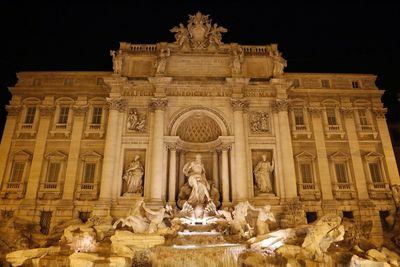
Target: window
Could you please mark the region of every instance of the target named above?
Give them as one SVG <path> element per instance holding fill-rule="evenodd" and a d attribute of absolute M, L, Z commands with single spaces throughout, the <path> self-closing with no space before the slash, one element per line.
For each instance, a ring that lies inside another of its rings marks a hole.
<path fill-rule="evenodd" d="M 52 212 L 50 211 L 43 211 L 41 212 L 40 221 L 40 232 L 45 235 L 46 235 L 49 233 L 51 221 L 52 216 Z"/>
<path fill-rule="evenodd" d="M 360 88 L 360 84 L 359 81 L 354 81 L 350 82 L 352 83 L 352 88 L 357 89 L 355 88 Z"/>
<path fill-rule="evenodd" d="M 10 179 L 10 182 L 21 182 L 22 180 L 25 166 L 25 162 L 14 162 Z"/>
<path fill-rule="evenodd" d="M 321 86 L 324 88 L 331 88 L 330 83 L 330 81 L 326 79 L 322 79 L 324 80 L 321 80 Z"/>
<path fill-rule="evenodd" d="M 300 166 L 300 170 L 303 184 L 304 183 L 313 183 L 312 171 L 311 164 L 307 163 L 301 163 Z"/>
<path fill-rule="evenodd" d="M 305 125 L 304 118 L 303 109 L 301 108 L 294 108 L 293 110 L 294 114 L 295 122 L 296 127 L 297 125 L 301 125 L 301 126 Z"/>
<path fill-rule="evenodd" d="M 60 110 L 58 122 L 60 124 L 67 124 L 68 120 L 69 111 L 69 107 L 61 107 Z"/>
<path fill-rule="evenodd" d="M 338 184 L 339 183 L 348 183 L 346 168 L 346 167 L 345 163 L 335 163 L 334 165 L 335 167 L 335 171 Z"/>
<path fill-rule="evenodd" d="M 327 108 L 326 111 L 328 125 L 337 125 L 336 112 L 334 108 Z"/>
<path fill-rule="evenodd" d="M 313 211 L 315 212 L 306 212 L 306 217 L 308 225 L 309 224 L 317 220 L 318 216 L 317 218 L 317 212 Z"/>
<path fill-rule="evenodd" d="M 383 181 L 380 169 L 379 163 L 376 162 L 372 163 L 368 163 L 370 172 L 372 182 L 374 183 L 378 183 L 383 182 Z"/>
<path fill-rule="evenodd" d="M 28 107 L 27 110 L 24 122 L 26 124 L 33 124 L 35 117 L 36 111 L 36 107 Z"/>
<path fill-rule="evenodd" d="M 102 112 L 102 107 L 94 107 L 93 109 L 92 120 L 92 124 L 101 124 Z"/>
<path fill-rule="evenodd" d="M 294 79 L 292 85 L 293 83 L 293 87 L 296 88 L 300 87 L 300 83 L 299 79 Z"/>
<path fill-rule="evenodd" d="M 61 163 L 59 162 L 51 162 L 49 165 L 47 175 L 47 182 L 57 182 L 58 180 L 59 175 L 61 167 Z"/>
<path fill-rule="evenodd" d="M 358 110 L 360 125 L 365 126 L 365 125 L 369 125 L 368 121 L 367 114 L 366 110 Z"/>
<path fill-rule="evenodd" d="M 80 211 L 79 214 L 79 219 L 84 223 L 86 223 L 90 217 L 91 213 L 90 211 Z"/>
<path fill-rule="evenodd" d="M 86 163 L 84 169 L 84 173 L 83 182 L 86 183 L 94 183 L 95 174 L 96 168 L 96 163 Z"/>
<path fill-rule="evenodd" d="M 342 211 L 343 217 L 343 218 L 352 219 L 354 218 L 353 212 L 351 211 Z"/>

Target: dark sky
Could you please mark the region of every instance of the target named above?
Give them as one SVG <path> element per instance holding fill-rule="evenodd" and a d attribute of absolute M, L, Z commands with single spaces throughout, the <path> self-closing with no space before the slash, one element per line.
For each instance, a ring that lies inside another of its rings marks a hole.
<path fill-rule="evenodd" d="M 388 121 L 400 121 L 400 110 L 396 95 L 400 90 L 400 5 L 399 1 L 347 1 L 339 2 L 319 1 L 297 1 L 302 3 L 295 4 L 279 1 L 192 1 L 188 0 L 172 1 L 90 1 L 53 1 L 49 2 L 31 1 L 4 1 L 0 1 L 0 93 L 0 131 L 2 132 L 6 112 L 4 108 L 10 97 L 6 87 L 16 84 L 15 72 L 42 70 L 112 70 L 112 65 L 109 53 L 109 49 L 118 49 L 120 40 L 135 43 L 156 43 L 162 41 L 174 41 L 173 36 L 168 30 L 181 22 L 186 23 L 188 14 L 193 14 L 199 10 L 206 14 L 210 14 L 211 19 L 230 31 L 222 36 L 225 43 L 234 42 L 243 44 L 262 45 L 276 42 L 288 62 L 287 72 L 327 72 L 350 73 L 370 73 L 378 75 L 378 86 L 386 91 L 383 99 L 389 110 Z"/>

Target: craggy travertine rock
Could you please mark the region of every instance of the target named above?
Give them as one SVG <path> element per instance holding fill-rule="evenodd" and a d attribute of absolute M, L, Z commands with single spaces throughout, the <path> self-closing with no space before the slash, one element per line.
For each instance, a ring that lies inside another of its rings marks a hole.
<path fill-rule="evenodd" d="M 60 251 L 60 247 L 51 247 L 47 248 L 40 248 L 25 250 L 20 250 L 7 254 L 6 258 L 7 262 L 11 263 L 13 267 L 14 266 L 22 266 L 26 260 L 37 258 L 41 257 L 49 253 L 56 253 Z"/>
<path fill-rule="evenodd" d="M 386 262 L 387 260 L 386 255 L 383 253 L 382 253 L 375 249 L 371 249 L 366 252 L 367 257 L 372 260 L 376 260 L 382 262 Z"/>
<path fill-rule="evenodd" d="M 145 249 L 153 247 L 157 245 L 164 244 L 165 240 L 163 236 L 158 235 L 144 234 L 135 234 L 129 231 L 121 230 L 117 230 L 111 238 L 112 246 L 111 244 L 112 252 L 120 256 L 127 257 L 132 259 L 137 249 Z"/>
<path fill-rule="evenodd" d="M 379 262 L 366 259 L 363 259 L 355 255 L 351 259 L 349 267 L 390 267 L 390 264 L 389 264 L 385 262 Z"/>
<path fill-rule="evenodd" d="M 70 267 L 83 267 L 81 266 L 88 267 L 94 267 L 96 261 L 104 261 L 107 259 L 104 257 L 102 257 L 97 254 L 91 253 L 74 253 L 69 256 L 70 262 Z"/>

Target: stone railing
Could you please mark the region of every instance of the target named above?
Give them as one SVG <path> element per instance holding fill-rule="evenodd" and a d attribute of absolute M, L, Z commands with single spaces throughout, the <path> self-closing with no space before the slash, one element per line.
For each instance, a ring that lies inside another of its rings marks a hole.
<path fill-rule="evenodd" d="M 266 46 L 253 46 L 246 45 L 242 46 L 244 53 L 251 54 L 268 54 L 268 50 Z"/>
<path fill-rule="evenodd" d="M 120 49 L 124 51 L 137 52 L 155 52 L 157 49 L 157 45 L 155 44 L 136 44 L 124 43 L 120 43 Z"/>
<path fill-rule="evenodd" d="M 7 189 L 15 190 L 19 189 L 22 185 L 22 183 L 20 182 L 8 182 L 7 185 Z"/>

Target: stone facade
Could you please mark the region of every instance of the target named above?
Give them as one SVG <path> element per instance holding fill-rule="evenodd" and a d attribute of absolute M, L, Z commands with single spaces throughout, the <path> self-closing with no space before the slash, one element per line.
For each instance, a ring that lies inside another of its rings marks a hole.
<path fill-rule="evenodd" d="M 303 204 L 307 216 L 321 216 L 329 212 L 373 221 L 373 236 L 382 237 L 381 218 L 385 211 L 396 210 L 390 187 L 400 184 L 399 175 L 385 118 L 386 111 L 380 99 L 384 92 L 375 86 L 376 76 L 367 74 L 297 73 L 282 73 L 286 63 L 275 44 L 258 46 L 222 43 L 221 35 L 227 29 L 211 24 L 207 16 L 198 14 L 191 16 L 187 26 L 181 25 L 172 29 L 176 38 L 175 43 L 135 44 L 121 42 L 119 51 L 111 51 L 114 72 L 18 72 L 18 83 L 11 89 L 12 99 L 7 107 L 8 115 L 0 148 L 0 208 L 4 216 L 19 216 L 52 227 L 61 221 L 89 215 L 123 217 L 141 196 L 149 206 L 160 206 L 164 203 L 176 204 L 180 190 L 185 183 L 185 177 L 182 171 L 183 165 L 201 153 L 208 180 L 219 192 L 221 205 L 230 206 L 246 199 L 257 206 L 269 204 L 278 219 L 288 201 L 298 197 Z M 260 190 L 253 170 L 264 156 L 272 167 L 267 177 L 273 190 Z M 143 172 L 130 175 L 142 181 L 143 190 L 127 191 L 127 180 L 123 178 L 137 155 Z"/>

